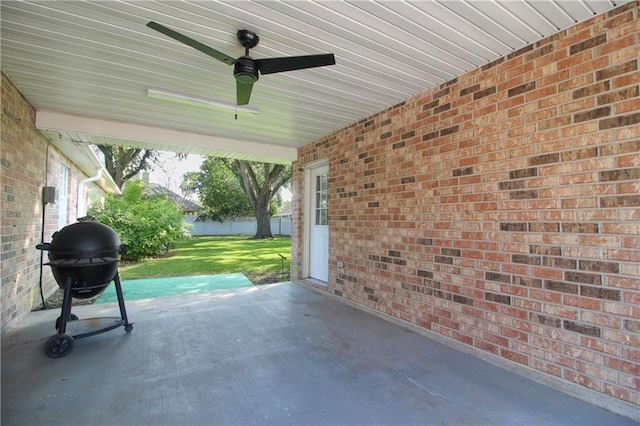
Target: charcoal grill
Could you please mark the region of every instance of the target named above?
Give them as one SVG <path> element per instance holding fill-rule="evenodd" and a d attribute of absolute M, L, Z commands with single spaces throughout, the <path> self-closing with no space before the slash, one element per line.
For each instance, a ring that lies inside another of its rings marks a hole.
<path fill-rule="evenodd" d="M 73 349 L 75 339 L 87 337 L 102 333 L 124 326 L 127 333 L 133 330 L 133 324 L 128 322 L 121 284 L 118 271 L 119 255 L 124 253 L 126 249 L 113 229 L 90 218 L 80 218 L 78 222 L 67 226 L 54 233 L 51 242 L 38 244 L 36 249 L 48 251 L 49 262 L 54 278 L 64 293 L 61 315 L 57 318 L 55 326 L 57 334 L 49 338 L 45 344 L 45 352 L 49 357 L 58 358 L 65 356 Z M 71 312 L 72 298 L 84 299 L 93 297 L 103 292 L 113 280 L 115 285 L 121 318 L 106 317 L 81 320 Z M 73 321 L 74 329 L 78 330 L 78 334 L 68 335 L 67 330 L 68 323 Z"/>

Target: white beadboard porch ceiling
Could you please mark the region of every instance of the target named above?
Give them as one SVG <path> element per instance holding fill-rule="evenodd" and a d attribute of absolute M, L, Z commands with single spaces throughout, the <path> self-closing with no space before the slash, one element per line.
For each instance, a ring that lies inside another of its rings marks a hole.
<path fill-rule="evenodd" d="M 199 154 L 216 154 L 264 161 L 291 162 L 299 147 L 473 69 L 628 1 L 592 0 L 311 1 L 1 1 L 2 69 L 38 111 L 38 127 L 55 137 L 93 143 L 124 145 Z M 337 65 L 262 76 L 254 86 L 250 105 L 259 109 L 259 115 L 240 113 L 236 121 L 233 111 L 201 106 L 193 106 L 147 97 L 147 89 L 163 89 L 234 103 L 235 85 L 232 68 L 145 26 L 151 19 L 236 58 L 244 53 L 235 36 L 237 29 L 249 29 L 259 34 L 261 43 L 250 52 L 253 58 L 335 53 Z"/>

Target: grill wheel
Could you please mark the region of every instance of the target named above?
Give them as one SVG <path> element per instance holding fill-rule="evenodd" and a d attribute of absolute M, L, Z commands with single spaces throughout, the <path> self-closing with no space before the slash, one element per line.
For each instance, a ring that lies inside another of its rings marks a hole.
<path fill-rule="evenodd" d="M 66 355 L 73 349 L 74 343 L 74 339 L 70 336 L 66 334 L 62 333 L 53 336 L 49 338 L 45 344 L 45 351 L 46 355 L 52 358 L 58 358 L 62 357 Z"/>

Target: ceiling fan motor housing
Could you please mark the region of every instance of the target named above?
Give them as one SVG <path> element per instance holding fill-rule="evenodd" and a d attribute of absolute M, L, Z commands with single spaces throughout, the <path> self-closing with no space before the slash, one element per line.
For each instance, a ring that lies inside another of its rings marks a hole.
<path fill-rule="evenodd" d="M 244 56 L 237 59 L 234 65 L 234 76 L 238 82 L 245 84 L 249 84 L 253 83 L 258 80 L 259 76 L 258 68 L 254 60 L 246 56 Z"/>

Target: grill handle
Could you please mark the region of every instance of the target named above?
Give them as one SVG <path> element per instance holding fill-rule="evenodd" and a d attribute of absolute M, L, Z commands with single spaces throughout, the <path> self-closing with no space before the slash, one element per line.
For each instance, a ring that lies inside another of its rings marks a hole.
<path fill-rule="evenodd" d="M 40 243 L 36 245 L 36 249 L 41 250 L 49 251 L 51 243 Z"/>

